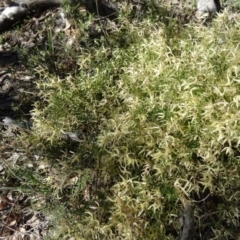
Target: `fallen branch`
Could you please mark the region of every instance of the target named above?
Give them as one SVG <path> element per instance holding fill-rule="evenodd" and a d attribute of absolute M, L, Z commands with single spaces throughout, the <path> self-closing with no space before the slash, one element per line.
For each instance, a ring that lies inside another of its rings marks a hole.
<path fill-rule="evenodd" d="M 44 9 L 61 6 L 64 3 L 70 3 L 75 4 L 74 0 L 14 0 L 16 1 L 12 2 L 7 6 L 3 10 L 0 15 L 0 32 L 4 30 L 11 25 L 21 19 L 32 11 L 35 10 Z M 78 2 L 79 3 L 86 7 L 87 10 L 98 12 L 101 16 L 117 17 L 118 10 L 116 4 L 112 3 L 111 1 L 103 0 L 89 0 L 87 1 L 83 0 Z"/>
<path fill-rule="evenodd" d="M 194 214 L 194 208 L 192 204 L 187 200 L 183 198 L 184 199 L 181 199 L 183 207 L 182 214 L 179 220 L 180 220 L 181 229 L 180 230 L 180 235 L 179 240 L 193 240 L 194 238 L 195 231 Z"/>
<path fill-rule="evenodd" d="M 5 8 L 1 13 L 0 16 L 0 31 L 4 30 L 11 25 L 16 22 L 24 16 L 25 16 L 31 11 L 35 9 L 52 7 L 55 6 L 60 6 L 63 2 L 63 0 L 18 0 L 16 1 L 11 3 L 7 6 Z"/>

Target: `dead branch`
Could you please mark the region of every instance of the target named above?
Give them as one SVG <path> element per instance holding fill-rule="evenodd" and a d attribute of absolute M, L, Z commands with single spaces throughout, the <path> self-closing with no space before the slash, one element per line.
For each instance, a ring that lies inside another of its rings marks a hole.
<path fill-rule="evenodd" d="M 106 0 L 82 0 L 78 1 L 70 0 L 15 0 L 14 2 L 10 1 L 7 5 L 6 3 L 0 14 L 0 32 L 4 30 L 11 25 L 21 19 L 32 11 L 34 10 L 45 9 L 60 6 L 64 3 L 79 4 L 86 7 L 87 10 L 94 11 L 100 13 L 100 15 L 110 17 L 117 17 L 118 10 L 116 5 L 110 1 Z M 4 1 L 7 2 L 9 1 Z"/>

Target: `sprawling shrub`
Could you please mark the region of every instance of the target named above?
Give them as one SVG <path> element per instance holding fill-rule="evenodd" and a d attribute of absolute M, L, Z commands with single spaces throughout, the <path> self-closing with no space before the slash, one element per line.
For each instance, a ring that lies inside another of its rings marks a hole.
<path fill-rule="evenodd" d="M 144 20 L 140 23 L 127 24 L 114 33 L 114 39 L 123 37 L 131 39 L 127 46 L 116 45 L 109 49 L 103 47 L 79 57 L 79 74 L 75 77 L 60 79 L 55 76 L 49 76 L 40 84 L 42 101 L 36 104 L 33 114 L 35 140 L 48 151 L 56 152 L 64 151 L 61 159 L 53 161 L 50 154 L 51 169 L 57 168 L 60 172 L 61 180 L 59 175 L 49 177 L 45 180 L 59 191 L 56 196 L 65 200 L 68 193 L 66 215 L 61 218 L 62 224 L 54 233 L 55 238 L 71 236 L 77 239 L 175 239 L 179 233 L 179 218 L 181 214 L 182 202 L 186 200 L 191 201 L 195 206 L 196 239 L 239 239 L 239 197 L 240 181 L 239 172 L 240 116 L 239 43 L 240 37 L 239 22 L 223 13 L 208 26 L 200 24 L 179 25 L 172 19 L 165 25 Z M 62 137 L 63 132 L 73 132 L 78 134 L 80 141 L 73 146 Z M 85 197 L 87 188 L 89 196 Z"/>

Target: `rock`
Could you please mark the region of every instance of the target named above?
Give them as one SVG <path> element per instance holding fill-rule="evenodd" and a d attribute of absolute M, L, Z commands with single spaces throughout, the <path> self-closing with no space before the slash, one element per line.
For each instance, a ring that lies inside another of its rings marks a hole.
<path fill-rule="evenodd" d="M 81 0 L 78 2 L 82 5 L 86 7 L 87 11 L 94 13 L 103 17 L 108 17 L 109 19 L 113 19 L 118 17 L 119 12 L 117 4 L 109 0 Z"/>
<path fill-rule="evenodd" d="M 221 5 L 219 0 L 197 0 L 197 8 L 198 12 L 197 15 L 200 16 L 204 14 L 204 13 L 208 13 L 219 12 L 221 8 Z"/>

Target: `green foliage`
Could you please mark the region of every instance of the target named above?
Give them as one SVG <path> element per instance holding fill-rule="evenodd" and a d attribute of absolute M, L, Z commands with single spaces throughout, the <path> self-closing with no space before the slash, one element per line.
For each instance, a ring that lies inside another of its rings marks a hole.
<path fill-rule="evenodd" d="M 33 133 L 29 138 L 45 156 L 46 165 L 44 182 L 52 190 L 52 197 L 59 199 L 51 203 L 58 205 L 62 201 L 61 207 L 57 215 L 59 226 L 52 230 L 52 237 L 56 239 L 72 237 L 76 239 L 175 239 L 178 235 L 181 204 L 180 199 L 185 198 L 192 200 L 196 207 L 197 239 L 236 239 L 240 237 L 238 232 L 239 220 L 239 156 L 240 132 L 239 115 L 240 101 L 239 68 L 240 57 L 238 53 L 240 35 L 238 21 L 231 22 L 225 13 L 218 16 L 209 26 L 191 23 L 186 28 L 173 20 L 165 24 L 144 19 L 140 22 L 126 22 L 109 36 L 108 43 L 117 43 L 109 48 L 105 45 L 82 53 L 77 58 L 78 73 L 62 78 L 56 73 L 48 74 L 44 72 L 44 78 L 38 83 L 40 101 L 36 102 L 32 112 L 33 122 Z M 62 138 L 63 132 L 75 132 L 79 135 L 80 143 Z"/>

